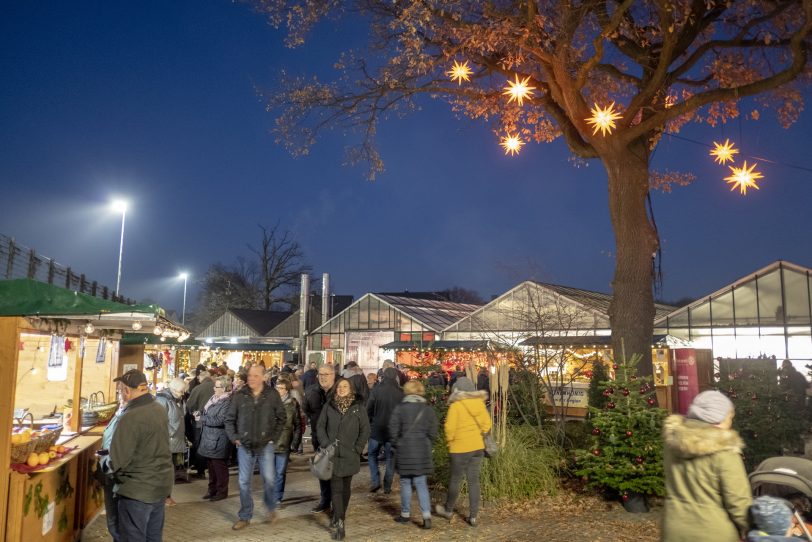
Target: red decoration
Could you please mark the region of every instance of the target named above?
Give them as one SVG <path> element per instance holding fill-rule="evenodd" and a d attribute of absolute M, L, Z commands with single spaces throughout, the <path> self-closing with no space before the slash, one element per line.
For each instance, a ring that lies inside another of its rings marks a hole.
<path fill-rule="evenodd" d="M 593 427 L 592 434 L 595 435 L 600 435 L 601 433 L 600 429 L 596 427 L 594 429 Z"/>
<path fill-rule="evenodd" d="M 607 403 L 606 407 L 610 409 L 614 409 L 616 405 L 615 404 L 614 402 L 611 402 Z"/>
<path fill-rule="evenodd" d="M 627 437 L 631 437 L 633 436 L 633 432 L 631 430 L 627 430 L 629 431 L 625 431 L 627 432 L 625 433 Z"/>
<path fill-rule="evenodd" d="M 649 398 L 647 401 L 647 403 L 650 405 L 648 406 L 652 406 L 656 405 L 656 401 L 652 398 Z"/>
<path fill-rule="evenodd" d="M 612 366 L 613 370 L 617 370 L 619 369 L 619 365 L 617 364 L 613 364 Z"/>
<path fill-rule="evenodd" d="M 66 353 L 70 351 L 72 348 L 72 342 L 70 341 L 71 340 L 67 338 L 65 339 L 64 348 Z"/>
<path fill-rule="evenodd" d="M 628 494 L 626 493 L 624 493 L 621 498 L 623 502 L 627 502 L 629 499 L 630 498 Z"/>
<path fill-rule="evenodd" d="M 625 396 L 628 396 L 630 392 L 629 391 L 627 388 L 625 388 L 622 390 L 622 394 Z"/>
<path fill-rule="evenodd" d="M 644 461 L 643 457 L 639 456 L 636 456 L 635 458 L 635 462 L 638 464 L 642 464 Z"/>
<path fill-rule="evenodd" d="M 600 449 L 596 449 L 591 453 L 596 456 L 600 456 L 601 454 L 601 453 Z"/>

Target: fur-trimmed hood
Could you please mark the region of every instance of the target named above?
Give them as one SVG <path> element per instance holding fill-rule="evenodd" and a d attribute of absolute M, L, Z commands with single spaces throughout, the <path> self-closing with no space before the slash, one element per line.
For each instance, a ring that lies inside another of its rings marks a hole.
<path fill-rule="evenodd" d="M 698 420 L 688 419 L 680 415 L 671 415 L 664 421 L 663 435 L 666 448 L 670 449 L 676 456 L 687 458 L 710 455 L 722 451 L 733 451 L 741 453 L 744 447 L 744 443 L 738 433 L 734 430 L 721 428 Z"/>
<path fill-rule="evenodd" d="M 471 391 L 467 391 L 455 390 L 450 395 L 447 401 L 449 405 L 454 402 L 459 400 L 468 399 L 480 399 L 484 401 L 488 398 L 488 392 L 484 390 Z"/>

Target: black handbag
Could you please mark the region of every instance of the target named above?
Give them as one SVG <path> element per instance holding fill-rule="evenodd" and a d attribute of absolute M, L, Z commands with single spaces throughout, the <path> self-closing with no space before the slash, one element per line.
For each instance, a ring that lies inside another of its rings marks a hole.
<path fill-rule="evenodd" d="M 338 444 L 338 439 L 335 442 L 325 447 L 319 449 L 310 460 L 310 469 L 312 474 L 320 480 L 330 480 L 333 474 L 334 460 Z"/>

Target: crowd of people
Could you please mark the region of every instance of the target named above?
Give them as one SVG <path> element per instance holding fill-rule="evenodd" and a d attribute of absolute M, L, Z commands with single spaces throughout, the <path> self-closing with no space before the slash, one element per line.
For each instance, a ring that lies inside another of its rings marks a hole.
<path fill-rule="evenodd" d="M 255 514 L 251 485 L 257 469 L 262 483 L 264 521 L 273 524 L 284 497 L 287 469 L 291 454 L 301 454 L 308 425 L 313 450 L 335 444 L 332 479 L 319 481 L 319 499 L 312 513 L 330 513 L 330 536 L 335 540 L 345 539 L 353 476 L 359 473 L 366 458 L 371 478 L 370 492 L 391 493 L 395 474 L 399 475 L 401 504 L 397 522 L 410 523 L 413 490 L 417 495 L 424 529 L 431 529 L 432 510 L 428 490 L 428 477 L 433 471 L 432 448 L 440 430 L 437 415 L 426 399 L 424 383 L 410 379 L 388 359 L 379 372 L 367 375 L 352 361 L 338 374 L 336 366 L 312 364 L 306 369 L 292 365 L 268 370 L 261 364 L 248 363 L 235 372 L 224 366 L 199 366 L 186 378 L 175 378 L 153 396 L 141 371 L 131 370 L 116 379 L 121 406 L 104 432 L 99 458 L 99 471 L 104 486 L 108 531 L 115 542 L 162 541 L 165 507 L 176 504 L 171 495 L 174 483 L 188 481 L 188 470 L 201 479 L 208 473 L 208 488 L 201 501 L 220 501 L 228 496 L 230 464 L 237 465 L 240 503 L 232 529 L 241 530 L 250 526 Z M 450 386 L 449 408 L 444 427 L 450 458 L 451 470 L 447 499 L 433 510 L 436 516 L 451 520 L 463 478 L 467 481 L 469 500 L 468 524 L 476 527 L 480 496 L 479 479 L 484 449 L 483 433 L 490 431 L 491 421 L 486 405 L 487 393 L 472 380 L 456 373 Z"/>

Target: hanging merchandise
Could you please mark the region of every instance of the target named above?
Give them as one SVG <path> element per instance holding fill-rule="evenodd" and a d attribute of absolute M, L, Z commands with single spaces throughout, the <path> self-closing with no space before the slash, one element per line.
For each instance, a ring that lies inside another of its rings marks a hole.
<path fill-rule="evenodd" d="M 105 337 L 101 337 L 99 340 L 97 352 L 96 357 L 96 363 L 100 364 L 105 362 L 105 356 L 107 343 Z"/>
<path fill-rule="evenodd" d="M 70 345 L 63 335 L 52 335 L 51 338 L 47 369 L 47 381 L 67 381 L 67 357 L 66 352 L 70 349 Z"/>

